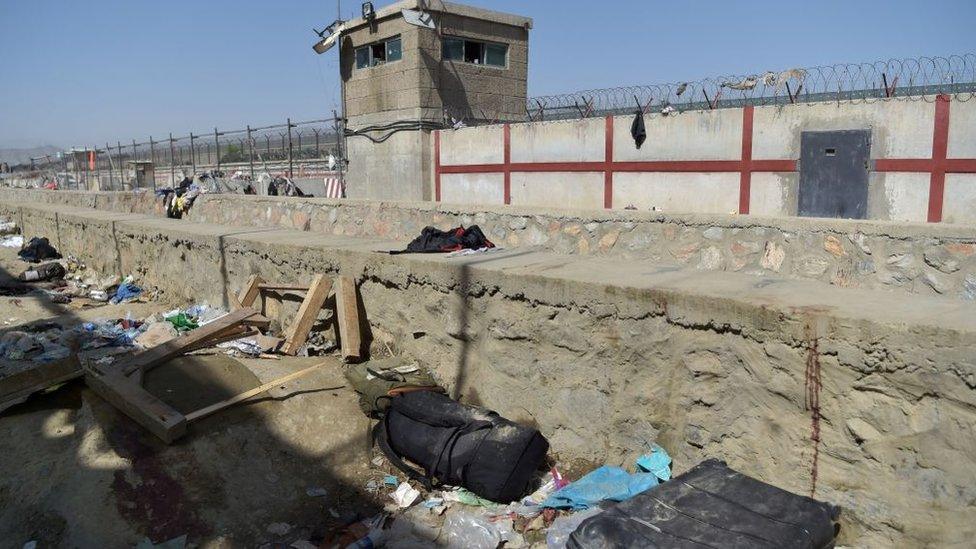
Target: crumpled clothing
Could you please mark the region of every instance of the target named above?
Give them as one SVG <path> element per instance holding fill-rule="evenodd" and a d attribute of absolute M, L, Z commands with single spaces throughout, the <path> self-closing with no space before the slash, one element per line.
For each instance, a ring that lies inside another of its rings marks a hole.
<path fill-rule="evenodd" d="M 640 110 L 636 111 L 634 119 L 631 126 L 631 135 L 634 140 L 636 148 L 639 150 L 646 139 L 646 132 L 644 120 L 644 113 Z"/>
<path fill-rule="evenodd" d="M 120 285 L 117 290 L 114 297 L 111 298 L 111 303 L 116 304 L 136 298 L 142 293 L 142 289 L 131 283 L 125 282 Z"/>
<path fill-rule="evenodd" d="M 50 259 L 61 259 L 61 254 L 52 246 L 47 238 L 41 237 L 32 237 L 25 247 L 17 254 L 21 259 L 28 262 L 35 263 Z"/>
<path fill-rule="evenodd" d="M 618 501 L 624 501 L 660 484 L 657 477 L 654 473 L 630 473 L 618 467 L 604 465 L 552 494 L 543 502 L 542 507 L 579 510 L 590 508 L 605 500 Z"/>

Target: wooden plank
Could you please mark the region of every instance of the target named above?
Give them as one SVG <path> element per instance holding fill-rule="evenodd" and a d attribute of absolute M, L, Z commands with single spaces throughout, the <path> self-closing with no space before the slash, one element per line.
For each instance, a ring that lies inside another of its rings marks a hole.
<path fill-rule="evenodd" d="M 165 442 L 170 443 L 185 434 L 187 421 L 183 415 L 158 398 L 148 392 L 137 383 L 115 370 L 103 372 L 95 368 L 86 368 L 85 379 L 90 388 L 111 404 Z"/>
<path fill-rule="evenodd" d="M 256 275 L 251 275 L 248 279 L 245 285 L 238 296 L 237 300 L 240 307 L 252 307 L 260 292 L 259 285 L 265 281 Z"/>
<path fill-rule="evenodd" d="M 282 298 L 280 294 L 274 291 L 270 291 L 263 294 L 263 315 L 270 320 L 280 321 L 280 314 L 282 302 Z"/>
<path fill-rule="evenodd" d="M 271 321 L 270 318 L 260 314 L 256 314 L 252 316 L 243 320 L 242 319 L 242 324 L 248 326 L 261 329 L 267 329 L 270 325 Z"/>
<path fill-rule="evenodd" d="M 337 325 L 341 346 L 341 351 L 344 361 L 358 361 L 361 357 L 361 348 L 362 344 L 360 330 L 359 306 L 355 282 L 351 277 L 341 276 L 337 278 L 336 297 L 336 305 Z"/>
<path fill-rule="evenodd" d="M 305 298 L 300 307 L 295 319 L 286 331 L 285 336 L 286 341 L 282 348 L 283 354 L 294 355 L 306 341 L 309 333 L 320 311 L 330 292 L 332 285 L 332 280 L 322 275 L 316 275 Z"/>
<path fill-rule="evenodd" d="M 307 291 L 310 289 L 309 285 L 288 285 L 280 284 L 260 283 L 258 286 L 260 290 L 283 291 Z"/>
<path fill-rule="evenodd" d="M 43 364 L 38 364 L 13 374 L 0 378 L 0 411 L 21 402 L 34 393 L 56 385 L 83 376 L 83 370 L 76 354 L 65 359 Z"/>
<path fill-rule="evenodd" d="M 221 335 L 229 328 L 239 325 L 242 320 L 254 315 L 256 311 L 250 308 L 242 308 L 189 332 L 185 335 L 174 339 L 133 356 L 127 360 L 119 363 L 115 368 L 127 375 L 136 370 L 143 370 L 152 368 L 184 353 L 195 346 Z"/>
<path fill-rule="evenodd" d="M 207 416 L 233 405 L 248 399 L 269 389 L 275 386 L 307 374 L 326 363 L 321 363 L 310 367 L 287 375 L 244 392 L 216 403 L 187 414 L 185 416 L 187 421 L 193 421 Z"/>

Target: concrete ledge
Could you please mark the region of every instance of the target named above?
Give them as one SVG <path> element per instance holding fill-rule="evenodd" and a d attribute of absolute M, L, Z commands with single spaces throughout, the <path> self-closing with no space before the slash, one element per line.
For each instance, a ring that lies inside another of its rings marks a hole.
<path fill-rule="evenodd" d="M 868 546 L 965 544 L 976 532 L 972 519 L 976 492 L 971 480 L 976 450 L 976 317 L 972 303 L 935 297 L 894 300 L 889 292 L 832 287 L 812 281 L 682 269 L 650 261 L 571 256 L 522 248 L 473 257 L 393 256 L 378 252 L 403 245 L 394 239 L 351 237 L 269 227 L 247 228 L 164 219 L 142 214 L 114 214 L 82 208 L 0 201 L 0 215 L 21 220 L 28 235 L 45 235 L 98 270 L 138 274 L 144 283 L 160 287 L 166 299 L 222 302 L 252 274 L 283 282 L 307 282 L 315 272 L 350 274 L 358 280 L 374 345 L 423 359 L 458 396 L 485 404 L 510 418 L 537 423 L 552 442 L 561 464 L 575 471 L 599 463 L 629 463 L 642 448 L 641 440 L 657 440 L 673 454 L 679 473 L 705 457 L 723 458 L 735 467 L 799 493 L 809 493 L 816 474 L 815 496 L 845 506 L 843 542 Z M 819 421 L 806 403 L 811 396 L 819 397 Z M 812 423 L 819 423 L 819 444 L 813 440 Z"/>
<path fill-rule="evenodd" d="M 205 195 L 199 199 L 184 220 L 244 227 L 267 227 L 295 229 L 313 233 L 410 240 L 429 224 L 445 229 L 459 225 L 479 224 L 497 245 L 515 249 L 541 249 L 563 255 L 653 260 L 678 266 L 687 271 L 711 270 L 815 280 L 836 286 L 885 289 L 909 295 L 938 295 L 965 300 L 976 300 L 976 227 L 947 224 L 923 224 L 841 220 L 714 215 L 680 215 L 624 211 L 580 211 L 507 207 L 491 207 L 230 195 Z M 102 210 L 162 215 L 162 202 L 148 193 L 51 191 L 0 189 L 0 199 L 90 207 Z"/>

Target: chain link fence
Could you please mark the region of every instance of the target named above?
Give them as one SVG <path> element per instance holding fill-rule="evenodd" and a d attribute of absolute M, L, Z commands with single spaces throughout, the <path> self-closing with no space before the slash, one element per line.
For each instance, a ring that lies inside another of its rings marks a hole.
<path fill-rule="evenodd" d="M 68 189 L 92 189 L 95 182 L 101 190 L 122 190 L 170 186 L 184 177 L 202 173 L 234 174 L 251 179 L 264 172 L 292 177 L 318 176 L 334 172 L 341 164 L 341 144 L 337 136 L 340 129 L 335 118 L 293 122 L 289 118 L 284 123 L 233 130 L 214 129 L 208 132 L 192 132 L 186 135 L 149 136 L 148 140 L 106 143 L 102 146 L 76 148 L 30 160 L 29 171 L 37 173 L 49 184 Z"/>

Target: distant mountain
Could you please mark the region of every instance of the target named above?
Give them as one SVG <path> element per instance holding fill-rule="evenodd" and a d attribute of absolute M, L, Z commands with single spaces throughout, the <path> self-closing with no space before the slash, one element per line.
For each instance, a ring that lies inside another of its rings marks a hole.
<path fill-rule="evenodd" d="M 4 149 L 0 148 L 0 161 L 6 162 L 12 166 L 18 164 L 24 164 L 29 163 L 31 157 L 37 158 L 46 155 L 54 155 L 62 149 L 51 145 L 28 148 L 8 148 Z"/>

